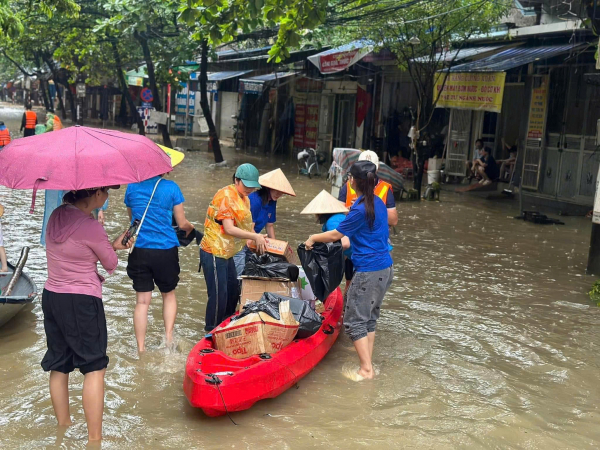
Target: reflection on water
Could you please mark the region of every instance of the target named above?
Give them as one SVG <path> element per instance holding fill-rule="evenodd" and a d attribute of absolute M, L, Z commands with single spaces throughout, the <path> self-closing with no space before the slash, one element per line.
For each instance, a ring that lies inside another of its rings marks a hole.
<path fill-rule="evenodd" d="M 393 240 L 396 275 L 380 321 L 374 359 L 380 374 L 374 382 L 355 383 L 343 377 L 343 368 L 357 364 L 350 341 L 343 335 L 321 364 L 295 388 L 276 399 L 264 401 L 235 416 L 236 427 L 226 418 L 208 418 L 188 405 L 181 388 L 186 355 L 201 336 L 207 292 L 198 267 L 197 245 L 180 249 L 182 273 L 177 293 L 179 304 L 175 351 L 163 348 L 161 299 L 156 293 L 150 311 L 147 354 L 137 357 L 132 321 L 135 298 L 122 260 L 115 274 L 109 277 L 103 290 L 109 333 L 109 355 L 103 448 L 362 448 L 596 448 L 600 444 L 598 371 L 600 367 L 600 310 L 588 302 L 585 293 L 594 280 L 584 276 L 590 222 L 577 218 L 564 218 L 565 226 L 538 226 L 513 220 L 514 205 L 506 201 L 494 202 L 443 192 L 441 203 L 399 203 L 399 224 Z M 32 312 L 22 314 L 0 331 L 0 445 L 4 448 L 84 448 L 87 435 L 81 403 L 82 375 L 71 375 L 71 406 L 75 425 L 66 430 L 57 430 L 47 387 L 48 378 L 39 365 L 45 349 L 41 308 L 38 302 Z M 0 189 L 0 201 L 7 209 L 2 221 L 9 258 L 16 259 L 22 245 L 32 246 L 27 268 L 41 289 L 46 275 L 44 252 L 38 245 L 43 204 L 39 203 L 33 216 L 27 213 L 32 193 Z M 186 198 L 185 209 L 190 220 L 201 226 L 211 195 L 231 180 L 232 169 L 210 170 L 208 154 L 190 153 L 170 177 L 179 183 Z M 311 218 L 298 213 L 326 185 L 323 179 L 310 180 L 294 174 L 295 164 L 285 160 L 283 167 L 299 196 L 280 200 L 276 229 L 279 236 L 297 245 L 318 229 Z M 110 237 L 118 235 L 127 223 L 122 190 L 111 193 L 106 226 Z M 254 163 L 264 172 L 277 166 L 276 161 L 237 157 Z"/>

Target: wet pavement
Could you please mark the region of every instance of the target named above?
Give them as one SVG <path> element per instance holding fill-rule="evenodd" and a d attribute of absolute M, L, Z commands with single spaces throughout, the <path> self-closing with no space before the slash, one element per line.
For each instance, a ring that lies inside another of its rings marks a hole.
<path fill-rule="evenodd" d="M 150 312 L 147 355 L 138 358 L 132 324 L 135 297 L 126 273 L 125 254 L 103 289 L 109 336 L 103 449 L 332 448 L 501 448 L 505 449 L 596 448 L 600 445 L 599 377 L 600 310 L 588 300 L 586 293 L 595 279 L 584 275 L 590 232 L 589 219 L 565 217 L 565 226 L 540 226 L 515 220 L 517 202 L 485 199 L 443 192 L 441 202 L 398 203 L 399 223 L 391 238 L 394 245 L 395 280 L 385 299 L 373 358 L 380 375 L 372 382 L 354 383 L 342 375 L 358 363 L 350 341 L 343 335 L 320 365 L 295 388 L 272 400 L 260 402 L 248 411 L 234 415 L 235 427 L 227 417 L 209 418 L 188 405 L 182 390 L 185 359 L 190 349 L 202 336 L 206 292 L 203 275 L 198 273 L 198 246 L 180 249 L 182 273 L 177 293 L 179 308 L 176 330 L 177 351 L 169 352 L 164 348 L 161 303 L 156 292 Z M 47 386 L 48 376 L 39 365 L 46 348 L 41 307 L 37 301 L 32 311 L 23 312 L 0 330 L 0 448 L 85 448 L 87 435 L 81 402 L 82 377 L 78 372 L 71 377 L 71 412 L 76 424 L 64 432 L 57 429 Z M 43 208 L 42 196 L 33 215 L 28 214 L 31 192 L 0 189 L 0 202 L 7 208 L 2 223 L 9 260 L 15 260 L 24 244 L 32 247 L 27 269 L 41 291 L 46 277 L 45 258 L 39 240 Z M 205 153 L 187 153 L 185 161 L 169 176 L 183 188 L 187 217 L 201 228 L 208 203 L 217 189 L 230 182 L 233 169 L 210 170 L 211 157 Z M 286 160 L 282 166 L 299 196 L 279 201 L 276 235 L 297 245 L 319 229 L 312 219 L 298 213 L 322 189 L 330 189 L 323 177 L 311 180 L 296 174 L 295 163 Z M 119 234 L 128 225 L 122 190 L 111 193 L 106 226 L 110 238 Z M 229 154 L 230 163 L 253 162 L 264 172 L 280 165 L 275 160 Z M 22 111 L 11 111 L 0 108 L 0 120 L 18 128 Z"/>

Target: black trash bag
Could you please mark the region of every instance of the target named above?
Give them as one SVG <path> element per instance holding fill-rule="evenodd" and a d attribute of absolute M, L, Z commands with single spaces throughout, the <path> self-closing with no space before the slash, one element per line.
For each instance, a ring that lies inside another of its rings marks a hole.
<path fill-rule="evenodd" d="M 172 226 L 177 236 L 180 246 L 187 247 L 195 238 L 197 246 L 198 244 L 199 246 L 204 234 L 194 228 L 190 233 L 186 235 L 186 231 L 179 228 L 176 221 L 174 217 L 172 219 Z"/>
<path fill-rule="evenodd" d="M 303 339 L 311 336 L 319 330 L 322 324 L 322 317 L 311 308 L 309 303 L 303 300 L 284 296 L 274 293 L 265 292 L 259 301 L 267 301 L 274 304 L 278 304 L 283 301 L 290 301 L 290 310 L 294 316 L 294 318 L 301 324 L 295 337 L 298 339 Z"/>
<path fill-rule="evenodd" d="M 279 303 L 283 301 L 289 301 L 290 305 L 290 309 L 295 319 L 300 323 L 295 339 L 303 339 L 311 336 L 318 332 L 322 324 L 322 319 L 320 315 L 310 308 L 309 304 L 301 299 L 297 299 L 284 296 L 278 294 L 265 292 L 259 301 L 246 303 L 242 311 L 238 316 L 234 316 L 233 320 L 237 320 L 250 314 L 254 313 L 263 312 L 277 320 L 280 320 L 279 307 Z"/>
<path fill-rule="evenodd" d="M 341 240 L 333 243 L 315 243 L 312 250 L 306 250 L 304 243 L 298 246 L 298 255 L 311 287 L 316 297 L 323 302 L 339 285 L 343 279 L 344 271 L 343 250 Z"/>
<path fill-rule="evenodd" d="M 299 274 L 299 269 L 296 265 L 288 263 L 285 259 L 269 254 L 258 255 L 253 253 L 246 257 L 246 264 L 243 273 L 243 275 L 254 277 L 271 278 L 286 278 L 293 282 L 297 281 Z"/>

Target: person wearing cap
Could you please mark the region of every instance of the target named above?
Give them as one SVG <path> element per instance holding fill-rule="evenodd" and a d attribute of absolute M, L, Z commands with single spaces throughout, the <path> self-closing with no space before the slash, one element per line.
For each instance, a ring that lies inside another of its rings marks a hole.
<path fill-rule="evenodd" d="M 3 121 L 0 121 L 0 148 L 2 148 L 10 143 L 12 139 L 10 132 L 6 126 Z"/>
<path fill-rule="evenodd" d="M 376 326 L 384 296 L 391 284 L 393 277 L 393 262 L 389 252 L 388 243 L 389 233 L 386 204 L 374 192 L 377 166 L 369 161 L 358 161 L 351 166 L 349 179 L 352 188 L 358 195 L 347 216 L 334 230 L 311 236 L 305 243 L 306 249 L 311 249 L 316 242 L 328 243 L 340 240 L 344 237 L 348 237 L 352 248 L 352 259 L 355 269 L 353 280 L 348 291 L 344 317 L 344 329 L 353 342 L 360 361 L 360 367 L 358 371 L 351 374 L 351 378 L 358 381 L 375 377 L 372 362 Z"/>
<path fill-rule="evenodd" d="M 234 259 L 234 255 L 240 251 L 247 239 L 255 241 L 258 253 L 264 253 L 267 240 L 264 236 L 254 231 L 249 196 L 254 191 L 261 188 L 258 170 L 251 164 L 246 163 L 239 166 L 233 177 L 233 183 L 219 190 L 213 198 L 208 208 L 204 226 L 204 236 L 200 244 L 200 264 L 204 274 L 208 297 L 205 320 L 205 331 L 210 332 L 227 317 L 234 313 L 238 300 L 238 282 Z"/>
<path fill-rule="evenodd" d="M 257 191 L 251 193 L 248 197 L 250 201 L 250 209 L 252 214 L 253 228 L 256 233 L 260 233 L 265 229 L 268 238 L 275 239 L 275 229 L 277 200 L 284 195 L 296 196 L 294 190 L 281 169 L 276 169 L 259 177 L 259 183 L 262 187 Z M 246 246 L 234 256 L 235 265 L 238 277 L 242 275 L 245 265 L 246 258 L 251 252 Z"/>
<path fill-rule="evenodd" d="M 397 225 L 398 219 L 392 185 L 376 177 L 376 185 L 374 191 L 375 195 L 382 199 L 386 205 L 388 213 L 388 225 L 393 227 Z M 338 199 L 342 202 L 349 208 L 356 200 L 358 196 L 356 192 L 352 188 L 349 180 L 342 187 L 338 195 Z M 366 150 L 361 152 L 358 159 L 360 161 L 369 161 L 375 164 L 378 170 L 379 166 L 379 158 L 375 152 L 370 150 Z"/>
<path fill-rule="evenodd" d="M 2 230 L 1 223 L 0 224 L 0 272 L 7 272 L 8 270 L 7 258 L 6 253 L 4 246 Z M 0 218 L 3 216 L 4 212 L 4 208 L 0 203 Z"/>
<path fill-rule="evenodd" d="M 104 280 L 97 271 L 98 261 L 108 273 L 113 273 L 118 264 L 117 250 L 127 249 L 132 244 L 122 245 L 124 232 L 111 243 L 104 228 L 92 216 L 92 210 L 101 206 L 108 197 L 109 186 L 67 192 L 64 196 L 64 203 L 53 211 L 48 222 L 46 238 L 46 251 L 48 276 L 42 295 L 42 307 L 47 348 L 41 363 L 43 369 L 50 372 L 49 384 L 52 403 L 59 426 L 67 426 L 72 424 L 69 409 L 69 374 L 77 368 L 84 375 L 83 390 L 83 407 L 87 424 L 89 441 L 100 441 L 102 434 L 102 422 L 104 402 L 104 375 L 109 362 L 107 354 L 107 326 L 102 300 L 102 284 Z"/>

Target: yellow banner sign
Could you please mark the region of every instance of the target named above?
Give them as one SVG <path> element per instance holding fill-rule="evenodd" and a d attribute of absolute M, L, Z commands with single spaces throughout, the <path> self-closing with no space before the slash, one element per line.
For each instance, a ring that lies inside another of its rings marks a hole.
<path fill-rule="evenodd" d="M 472 110 L 480 110 L 501 113 L 505 79 L 505 72 L 495 72 L 493 73 L 450 73 L 439 77 L 434 87 L 434 100 L 438 99 L 436 107 Z M 444 83 L 444 76 L 446 80 Z"/>
<path fill-rule="evenodd" d="M 543 76 L 539 78 L 539 86 L 534 88 L 533 87 L 530 107 L 528 133 L 527 138 L 530 139 L 541 139 L 544 135 L 544 129 L 547 105 L 548 87 L 548 76 Z"/>

